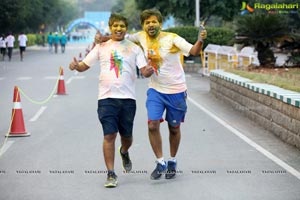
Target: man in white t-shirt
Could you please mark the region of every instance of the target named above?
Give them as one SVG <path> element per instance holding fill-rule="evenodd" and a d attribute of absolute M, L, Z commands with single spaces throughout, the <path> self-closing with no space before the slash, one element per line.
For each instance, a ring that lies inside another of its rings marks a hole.
<path fill-rule="evenodd" d="M 180 54 L 187 56 L 191 54 L 195 56 L 200 54 L 202 48 L 203 42 L 207 35 L 206 30 L 201 25 L 198 35 L 198 40 L 193 44 L 188 43 L 185 39 L 176 34 L 168 32 L 161 31 L 162 25 L 162 16 L 159 10 L 153 9 L 148 9 L 141 12 L 141 24 L 144 30 L 128 36 L 129 40 L 139 44 L 143 49 L 145 55 L 148 59 L 149 64 L 154 67 L 155 73 L 151 77 L 147 94 L 147 99 L 146 104 L 148 116 L 148 133 L 151 146 L 156 157 L 156 167 L 151 174 L 151 179 L 158 180 L 164 173 L 166 179 L 171 179 L 176 176 L 177 164 L 176 154 L 177 154 L 181 138 L 181 134 L 180 125 L 184 120 L 187 109 L 186 99 L 187 95 L 186 91 L 187 89 L 184 71 L 180 59 Z M 163 155 L 162 146 L 162 139 L 160 131 L 160 123 L 164 121 L 163 116 L 165 111 L 165 119 L 168 123 L 169 133 L 170 157 L 166 163 Z M 108 38 L 97 33 L 95 37 L 95 42 L 104 41 Z"/>
<path fill-rule="evenodd" d="M 193 55 L 199 55 L 203 45 L 203 41 L 206 37 L 206 31 L 203 29 L 199 29 L 198 40 L 193 44 L 188 43 L 185 39 L 176 34 L 162 31 L 162 14 L 156 9 L 149 9 L 143 11 L 140 16 L 143 30 L 132 35 L 130 35 L 128 39 L 141 45 L 150 63 L 155 69 L 155 74 L 151 76 L 147 97 L 146 105 L 148 114 L 148 122 L 149 140 L 156 158 L 156 167 L 151 174 L 151 179 L 159 179 L 164 172 L 166 179 L 171 179 L 175 177 L 177 168 L 177 162 L 176 155 L 180 144 L 181 134 L 180 125 L 184 120 L 187 109 L 186 101 L 187 95 L 187 88 L 185 78 L 185 74 L 180 59 L 180 53 L 186 56 Z M 162 146 L 162 140 L 160 132 L 160 124 L 163 120 L 163 114 L 165 111 L 165 119 L 168 123 L 170 151 L 170 159 L 166 162 L 163 155 Z"/>
<path fill-rule="evenodd" d="M 0 36 L 0 51 L 2 56 L 2 60 L 4 61 L 6 52 L 6 44 L 5 35 L 4 34 Z"/>
<path fill-rule="evenodd" d="M 86 70 L 93 66 L 100 61 L 99 89 L 98 98 L 98 116 L 102 126 L 104 135 L 103 148 L 104 157 L 108 173 L 105 187 L 117 187 L 117 177 L 114 171 L 115 140 L 119 131 L 121 138 L 121 146 L 119 150 L 123 163 L 123 169 L 130 172 L 132 165 L 128 152 L 132 142 L 132 136 L 133 122 L 136 110 L 135 93 L 135 83 L 136 79 L 135 72 L 137 66 L 145 77 L 151 76 L 154 71 L 152 67 L 147 65 L 147 61 L 140 47 L 132 42 L 124 38 L 128 27 L 127 19 L 120 15 L 116 14 L 111 14 L 109 21 L 109 26 L 112 36 L 112 38 L 106 42 L 96 45 L 83 60 L 82 62 L 78 62 L 76 58 L 70 63 L 69 68 L 81 72 Z"/>
<path fill-rule="evenodd" d="M 8 52 L 9 61 L 11 61 L 13 49 L 14 47 L 15 38 L 12 34 L 11 31 L 8 36 L 7 35 L 6 40 Z"/>
<path fill-rule="evenodd" d="M 26 46 L 27 40 L 28 40 L 26 35 L 22 32 L 21 33 L 18 37 L 19 44 L 20 56 L 21 61 L 23 61 L 23 55 L 26 50 Z"/>

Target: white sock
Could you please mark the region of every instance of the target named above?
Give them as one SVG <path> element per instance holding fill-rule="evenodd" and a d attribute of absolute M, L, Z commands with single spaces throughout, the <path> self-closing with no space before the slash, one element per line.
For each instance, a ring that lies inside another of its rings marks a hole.
<path fill-rule="evenodd" d="M 177 162 L 176 158 L 175 157 L 171 157 L 170 156 L 169 161 L 176 162 Z"/>
<path fill-rule="evenodd" d="M 159 158 L 157 158 L 157 162 L 163 165 L 165 165 L 165 162 L 163 157 Z"/>

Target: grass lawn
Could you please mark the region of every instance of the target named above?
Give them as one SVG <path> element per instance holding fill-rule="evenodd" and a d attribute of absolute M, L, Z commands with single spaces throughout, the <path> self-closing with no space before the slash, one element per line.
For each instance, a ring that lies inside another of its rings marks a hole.
<path fill-rule="evenodd" d="M 265 83 L 273 85 L 289 90 L 297 92 L 300 92 L 300 67 L 296 68 L 258 68 L 249 70 L 247 69 L 229 69 L 225 71 L 238 75 L 242 77 L 247 78 L 260 83 Z"/>

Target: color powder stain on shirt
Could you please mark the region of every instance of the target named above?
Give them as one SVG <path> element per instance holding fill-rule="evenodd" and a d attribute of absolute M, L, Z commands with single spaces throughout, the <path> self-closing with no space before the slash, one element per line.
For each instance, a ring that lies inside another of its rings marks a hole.
<path fill-rule="evenodd" d="M 147 35 L 146 34 L 146 39 L 148 51 L 147 53 L 148 58 L 150 61 L 150 65 L 153 66 L 153 67 L 157 76 L 160 72 L 160 69 L 162 65 L 163 60 L 160 54 L 160 50 L 161 46 L 169 46 L 170 40 L 165 40 L 164 37 L 169 36 L 173 37 L 174 38 L 178 35 L 171 33 L 169 33 L 161 32 L 159 36 L 156 38 L 151 38 Z M 168 52 L 172 54 L 175 53 L 177 53 L 181 50 L 173 44 L 171 48 L 168 49 Z M 172 42 L 174 40 L 173 38 Z"/>
<path fill-rule="evenodd" d="M 156 39 L 150 39 L 149 36 L 146 37 L 148 49 L 148 56 L 147 54 L 149 61 L 150 59 L 150 65 L 153 66 L 153 67 L 157 76 L 160 71 L 160 67 L 162 63 L 162 59 L 159 52 L 159 46 L 160 48 L 159 41 Z"/>
<path fill-rule="evenodd" d="M 122 61 L 122 57 L 118 55 L 117 51 L 112 51 L 111 53 L 110 64 L 111 62 L 110 70 L 114 69 L 117 79 L 122 73 L 122 70 L 123 66 L 122 68 L 123 63 Z"/>

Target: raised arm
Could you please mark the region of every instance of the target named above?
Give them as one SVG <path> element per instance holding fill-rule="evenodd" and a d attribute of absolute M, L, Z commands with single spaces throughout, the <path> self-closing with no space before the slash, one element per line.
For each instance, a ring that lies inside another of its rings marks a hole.
<path fill-rule="evenodd" d="M 199 29 L 198 38 L 198 39 L 195 43 L 191 49 L 189 53 L 194 56 L 199 55 L 200 52 L 202 48 L 204 42 L 204 38 L 205 40 L 207 36 L 207 32 L 204 27 L 204 26 L 201 25 Z"/>

